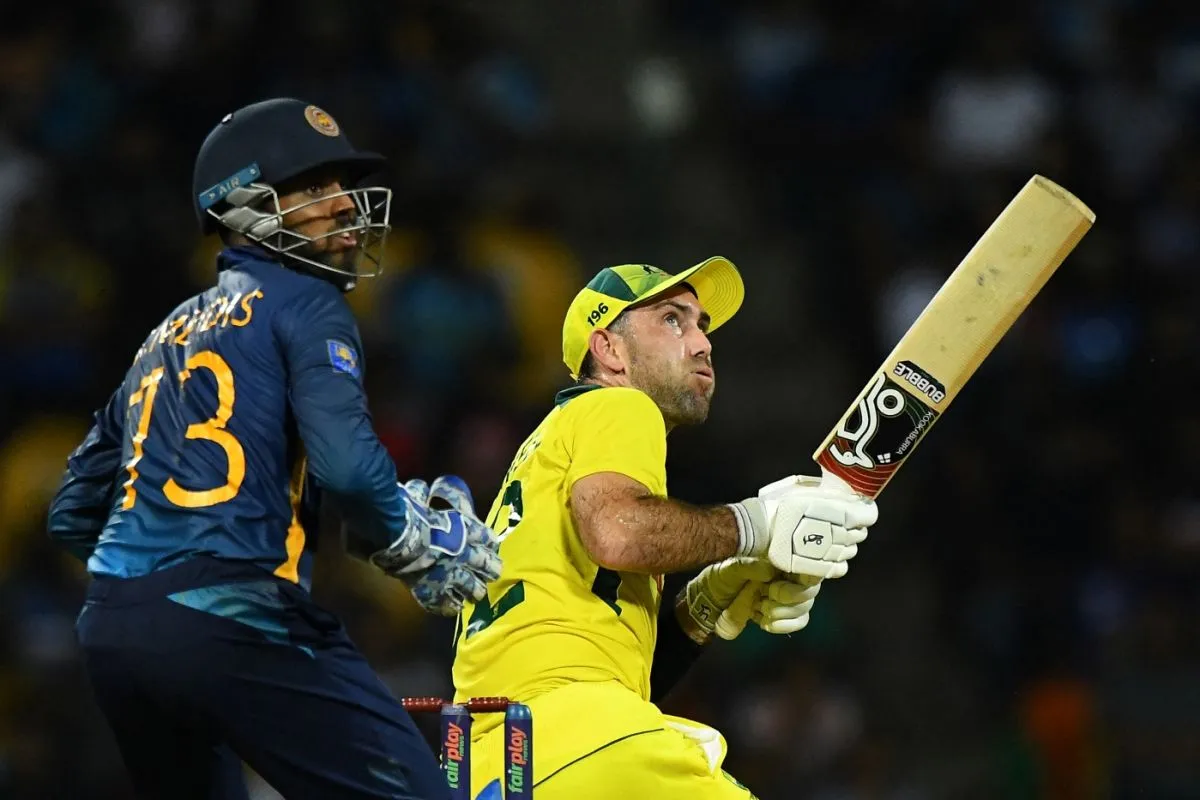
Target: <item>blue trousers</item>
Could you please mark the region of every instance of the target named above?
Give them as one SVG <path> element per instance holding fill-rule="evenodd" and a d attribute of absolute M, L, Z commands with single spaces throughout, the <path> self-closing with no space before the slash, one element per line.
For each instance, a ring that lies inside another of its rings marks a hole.
<path fill-rule="evenodd" d="M 96 699 L 112 730 L 137 793 L 145 798 L 247 799 L 240 763 L 244 761 L 288 800 L 315 798 L 392 798 L 398 800 L 447 799 L 448 791 L 434 755 L 405 710 L 388 691 L 347 636 L 338 618 L 315 605 L 303 589 L 250 566 L 201 557 L 138 579 L 94 576 L 76 627 L 87 673 Z"/>

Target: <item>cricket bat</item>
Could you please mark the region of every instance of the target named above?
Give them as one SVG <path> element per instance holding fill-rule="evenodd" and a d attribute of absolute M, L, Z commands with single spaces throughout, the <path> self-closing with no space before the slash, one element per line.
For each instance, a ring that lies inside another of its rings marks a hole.
<path fill-rule="evenodd" d="M 1043 176 L 1034 175 L 1000 214 L 933 297 L 812 457 L 821 468 L 823 484 L 844 485 L 874 500 L 1040 290 L 1095 222 L 1095 214 L 1070 192 Z M 762 586 L 748 584 L 717 621 L 717 632 L 725 639 L 734 638 L 748 621 Z"/>
<path fill-rule="evenodd" d="M 1043 176 L 1034 175 L 1008 204 L 934 296 L 813 455 L 827 482 L 842 482 L 866 497 L 876 498 L 944 412 L 992 350 L 1094 223 L 1095 214 L 1070 192 Z"/>

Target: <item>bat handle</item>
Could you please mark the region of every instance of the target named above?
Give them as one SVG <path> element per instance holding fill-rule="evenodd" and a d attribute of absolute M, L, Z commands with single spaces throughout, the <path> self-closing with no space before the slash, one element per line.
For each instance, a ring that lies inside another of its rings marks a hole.
<path fill-rule="evenodd" d="M 850 485 L 840 477 L 822 467 L 821 487 L 831 489 L 845 491 L 854 491 Z"/>

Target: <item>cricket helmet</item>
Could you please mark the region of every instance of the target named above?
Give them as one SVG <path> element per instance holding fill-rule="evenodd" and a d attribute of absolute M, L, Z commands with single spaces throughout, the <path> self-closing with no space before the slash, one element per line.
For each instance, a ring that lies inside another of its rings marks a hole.
<path fill-rule="evenodd" d="M 247 237 L 251 241 L 333 281 L 347 292 L 359 278 L 377 276 L 382 270 L 381 256 L 390 225 L 391 189 L 369 184 L 368 178 L 383 171 L 386 161 L 381 155 L 356 149 L 331 115 L 314 105 L 292 98 L 274 98 L 251 104 L 226 115 L 205 138 L 195 161 L 193 177 L 193 205 L 202 233 L 210 234 L 223 227 Z M 343 195 L 353 200 L 353 217 L 327 234 L 311 237 L 283 227 L 283 216 L 287 213 Z M 343 190 L 281 210 L 277 187 L 308 172 L 328 168 L 343 174 Z M 346 234 L 355 235 L 357 252 L 347 267 L 335 267 L 316 259 L 306 246 L 318 240 Z"/>

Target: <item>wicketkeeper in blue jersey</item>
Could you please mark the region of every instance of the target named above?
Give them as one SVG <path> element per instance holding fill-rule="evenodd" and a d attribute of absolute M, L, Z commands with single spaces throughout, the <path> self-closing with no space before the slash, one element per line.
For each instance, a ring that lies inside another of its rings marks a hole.
<path fill-rule="evenodd" d="M 421 606 L 438 615 L 456 616 L 465 599 L 480 600 L 501 569 L 494 537 L 474 515 L 470 493 L 455 477 L 399 483 L 394 465 L 373 430 L 363 387 L 363 343 L 343 294 L 380 269 L 378 256 L 389 227 L 391 191 L 365 180 L 384 165 L 380 156 L 355 150 L 334 118 L 313 104 L 274 98 L 239 109 L 221 120 L 204 141 L 195 164 L 192 199 L 202 231 L 223 237 L 215 286 L 179 304 L 149 335 L 83 443 L 73 452 L 49 514 L 49 534 L 86 562 L 92 578 L 77 630 L 88 675 L 140 797 L 158 798 L 246 797 L 240 760 L 289 798 L 438 798 L 446 792 L 434 757 L 407 714 L 362 658 L 336 618 L 309 597 L 315 513 L 323 497 L 340 511 L 353 551 L 406 583 Z"/>

